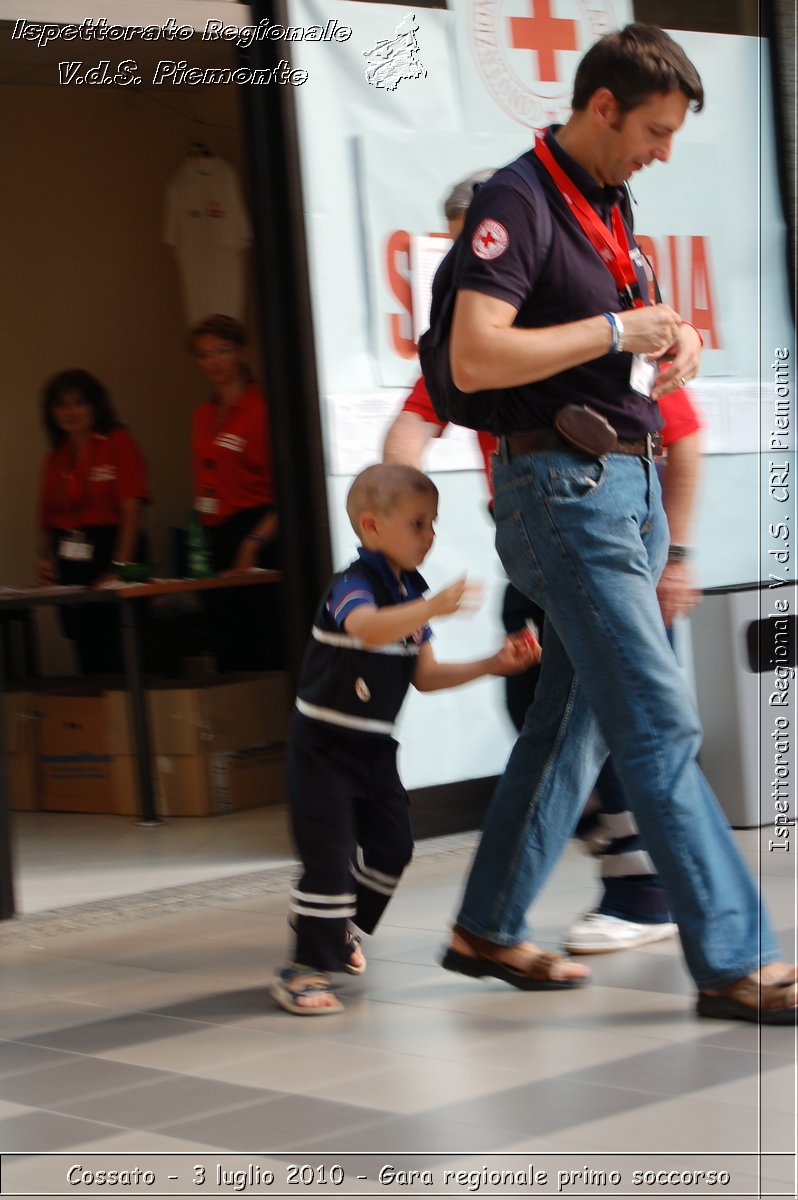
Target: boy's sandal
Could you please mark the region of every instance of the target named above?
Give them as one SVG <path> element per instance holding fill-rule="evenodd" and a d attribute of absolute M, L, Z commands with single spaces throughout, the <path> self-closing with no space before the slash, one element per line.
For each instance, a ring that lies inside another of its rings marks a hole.
<path fill-rule="evenodd" d="M 362 938 L 357 934 L 350 932 L 348 936 L 347 947 L 350 957 L 344 969 L 347 973 L 358 976 L 364 973 L 367 965 L 364 953 L 362 947 Z M 358 951 L 362 959 L 360 965 L 355 964 L 351 961 L 351 957 Z"/>
<path fill-rule="evenodd" d="M 796 972 L 794 968 L 782 980 L 768 984 L 762 984 L 757 980 L 745 978 L 723 988 L 708 992 L 699 993 L 697 1003 L 698 1015 L 711 1018 L 746 1021 L 763 1025 L 794 1025 L 796 1021 Z"/>
<path fill-rule="evenodd" d="M 324 974 L 309 968 L 298 966 L 288 966 L 281 969 L 271 988 L 271 994 L 284 1010 L 297 1015 L 318 1016 L 344 1012 L 344 1007 L 335 995 L 331 983 Z M 323 995 L 334 998 L 335 1004 L 313 1005 L 300 1003 L 301 1000 Z"/>

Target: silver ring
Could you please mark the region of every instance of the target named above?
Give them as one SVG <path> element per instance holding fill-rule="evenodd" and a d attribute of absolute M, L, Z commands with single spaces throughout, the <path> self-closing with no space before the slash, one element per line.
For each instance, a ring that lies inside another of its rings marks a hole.
<path fill-rule="evenodd" d="M 679 380 L 679 386 L 684 387 L 686 383 L 687 382 L 685 377 L 680 375 Z"/>

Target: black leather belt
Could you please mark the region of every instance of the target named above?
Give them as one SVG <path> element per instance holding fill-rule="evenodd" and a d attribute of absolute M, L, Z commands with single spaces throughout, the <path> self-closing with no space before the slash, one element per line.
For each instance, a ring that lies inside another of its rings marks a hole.
<path fill-rule="evenodd" d="M 576 450 L 574 446 L 552 429 L 542 429 L 531 431 L 519 432 L 505 435 L 502 440 L 508 459 L 531 453 L 549 450 Z M 637 440 L 619 440 L 611 452 L 647 458 L 651 460 L 662 455 L 662 438 L 658 432 Z"/>

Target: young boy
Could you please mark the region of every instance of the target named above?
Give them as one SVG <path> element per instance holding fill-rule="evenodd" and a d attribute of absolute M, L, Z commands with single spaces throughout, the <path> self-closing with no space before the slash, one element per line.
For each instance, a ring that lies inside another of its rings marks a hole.
<path fill-rule="evenodd" d="M 304 871 L 292 895 L 290 922 L 296 936 L 292 961 L 280 970 L 271 991 L 280 1005 L 292 1014 L 321 1016 L 343 1011 L 327 972 L 363 973 L 366 964 L 358 935 L 351 932 L 350 922 L 367 933 L 373 932 L 413 853 L 407 794 L 397 774 L 394 723 L 410 683 L 423 692 L 459 685 L 489 674 L 503 675 L 526 670 L 539 655 L 539 646 L 519 635 L 507 639 L 499 652 L 485 659 L 456 664 L 437 662 L 431 648 L 428 621 L 474 603 L 474 591 L 462 578 L 425 600 L 426 584 L 417 571 L 433 544 L 439 492 L 431 480 L 417 469 L 395 463 L 369 467 L 352 482 L 346 508 L 361 545 L 358 559 L 332 579 L 318 611 L 302 667 L 288 751 L 289 794 L 294 836 Z"/>

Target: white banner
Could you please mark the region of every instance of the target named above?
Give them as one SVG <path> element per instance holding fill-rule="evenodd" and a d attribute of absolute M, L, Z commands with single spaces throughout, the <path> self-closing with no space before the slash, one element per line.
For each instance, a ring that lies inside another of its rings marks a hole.
<path fill-rule="evenodd" d="M 522 132 L 499 138 L 481 134 L 429 132 L 425 134 L 364 134 L 358 141 L 358 168 L 364 217 L 368 276 L 373 305 L 371 316 L 372 344 L 379 383 L 384 386 L 409 386 L 418 375 L 410 265 L 411 237 L 446 233 L 443 203 L 454 183 L 475 171 L 501 165 L 522 153 L 529 138 Z M 408 180 L 409 186 L 397 186 L 398 180 Z"/>
<path fill-rule="evenodd" d="M 457 61 L 466 127 L 502 135 L 513 124 L 528 130 L 566 121 L 570 110 L 573 77 L 580 58 L 598 38 L 633 21 L 632 0 L 448 0 L 456 16 Z"/>
<path fill-rule="evenodd" d="M 323 26 L 332 19 L 352 29 L 341 43 L 291 42 L 292 65 L 309 73 L 297 93 L 305 207 L 335 562 L 344 563 L 353 548 L 343 500 L 352 474 L 380 457 L 385 432 L 418 373 L 410 263 L 411 239 L 445 232 L 442 203 L 454 183 L 469 173 L 512 160 L 531 143 L 531 127 L 567 119 L 574 68 L 593 38 L 633 17 L 627 0 L 450 0 L 451 12 L 329 0 L 291 0 L 291 24 Z M 706 347 L 697 395 L 706 415 L 709 450 L 699 525 L 699 574 L 705 587 L 757 576 L 758 540 L 776 501 L 760 498 L 758 450 L 786 444 L 776 387 L 795 358 L 785 270 L 785 229 L 779 209 L 766 55 L 757 39 L 675 32 L 706 84 L 706 112 L 688 115 L 668 165 L 658 163 L 634 179 L 636 229 L 656 268 L 665 298 L 703 331 Z M 494 650 L 501 640 L 498 616 L 502 586 L 473 438 L 465 431 L 437 440 L 424 462 L 440 486 L 440 537 L 423 570 L 432 587 L 442 585 L 468 565 L 491 582 L 489 606 L 472 622 L 441 622 L 435 643 L 440 657 L 466 658 Z M 501 769 L 512 736 L 496 685 L 481 685 L 408 702 L 402 715 L 403 772 L 410 787 L 491 774 Z M 447 731 L 458 741 L 457 756 L 438 753 L 432 727 L 447 746 Z"/>
<path fill-rule="evenodd" d="M 404 7 L 295 0 L 291 18 L 304 25 L 335 19 L 353 28 L 349 41 L 323 49 L 304 40 L 293 44 L 294 61 L 310 75 L 298 93 L 320 373 L 325 394 L 348 396 L 381 388 L 410 388 L 417 374 L 416 342 L 420 321 L 414 310 L 410 251 L 412 238 L 446 233 L 442 204 L 453 183 L 473 171 L 506 163 L 530 144 L 530 125 L 567 117 L 574 68 L 594 37 L 632 18 L 627 0 L 455 0 L 453 13 L 423 11 L 411 21 Z M 778 199 L 766 58 L 757 39 L 681 32 L 674 34 L 697 66 L 707 93 L 706 112 L 689 115 L 675 140 L 671 164 L 657 163 L 632 179 L 637 233 L 655 268 L 665 300 L 702 331 L 705 341 L 702 376 L 713 381 L 713 394 L 739 392 L 739 381 L 766 380 L 773 346 L 794 347 L 784 266 L 785 232 Z M 407 28 L 416 49 L 407 74 L 390 90 L 367 83 L 369 52 L 396 39 L 398 51 Z M 707 439 L 712 452 L 757 450 L 756 439 L 745 442 L 752 417 L 735 404 Z M 340 463 L 349 457 L 344 447 L 331 448 L 330 459 Z M 765 112 L 751 100 L 760 96 Z"/>

